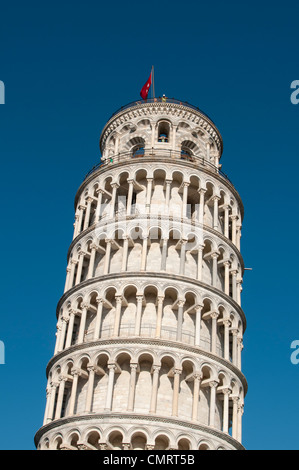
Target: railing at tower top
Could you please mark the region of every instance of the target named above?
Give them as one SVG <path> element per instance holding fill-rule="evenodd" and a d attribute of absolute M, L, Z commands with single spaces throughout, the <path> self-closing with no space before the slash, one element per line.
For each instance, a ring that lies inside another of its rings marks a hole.
<path fill-rule="evenodd" d="M 190 154 L 180 151 L 169 149 L 161 149 L 154 148 L 150 149 L 139 149 L 136 151 L 121 152 L 117 154 L 108 156 L 106 160 L 102 161 L 93 167 L 85 176 L 84 180 L 100 168 L 105 168 L 110 165 L 118 164 L 131 159 L 150 158 L 155 159 L 164 158 L 174 160 L 179 160 L 188 162 L 193 164 L 202 169 L 207 169 L 215 173 L 220 175 L 232 184 L 233 184 L 225 173 L 218 168 L 213 164 L 205 159 L 201 156 Z"/>
<path fill-rule="evenodd" d="M 150 98 L 146 100 L 148 101 L 139 100 L 131 102 L 123 106 L 118 109 L 112 114 L 108 120 L 108 121 L 120 112 L 121 112 L 129 108 L 146 104 L 151 103 L 176 104 L 185 106 L 190 108 L 200 113 L 210 120 L 213 124 L 214 124 L 212 119 L 204 112 L 197 107 L 185 101 L 180 100 L 173 98 L 165 98 L 160 97 L 156 98 Z"/>

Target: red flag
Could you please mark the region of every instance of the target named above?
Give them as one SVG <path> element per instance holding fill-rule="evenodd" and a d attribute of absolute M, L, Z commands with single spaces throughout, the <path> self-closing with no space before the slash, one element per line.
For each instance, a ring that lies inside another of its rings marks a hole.
<path fill-rule="evenodd" d="M 148 96 L 149 90 L 151 85 L 152 77 L 152 71 L 147 81 L 144 86 L 143 86 L 141 90 L 140 95 L 142 98 L 142 99 L 146 101 Z"/>

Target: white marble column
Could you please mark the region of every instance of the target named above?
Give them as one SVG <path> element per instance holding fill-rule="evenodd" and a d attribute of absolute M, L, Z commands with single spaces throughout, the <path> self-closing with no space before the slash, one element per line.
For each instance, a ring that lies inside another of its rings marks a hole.
<path fill-rule="evenodd" d="M 180 376 L 182 371 L 181 369 L 177 369 L 175 368 L 173 372 L 174 373 L 173 390 L 172 409 L 172 416 L 178 416 L 178 404 L 179 394 L 180 380 Z"/>
<path fill-rule="evenodd" d="M 238 217 L 237 215 L 231 215 L 230 217 L 232 221 L 232 243 L 236 245 L 236 225 Z"/>
<path fill-rule="evenodd" d="M 218 259 L 219 253 L 217 252 L 213 252 L 212 254 L 211 252 L 212 264 L 212 285 L 213 287 L 217 287 L 218 269 Z"/>
<path fill-rule="evenodd" d="M 108 239 L 105 239 L 106 245 L 106 250 L 104 262 L 104 271 L 103 273 L 104 275 L 109 273 L 110 262 L 111 250 L 112 240 Z"/>
<path fill-rule="evenodd" d="M 72 337 L 73 333 L 74 322 L 75 318 L 75 311 L 71 309 L 69 311 L 69 319 L 67 333 L 65 348 L 67 348 L 71 346 Z"/>
<path fill-rule="evenodd" d="M 65 341 L 67 327 L 69 319 L 70 318 L 66 315 L 63 315 L 61 321 L 62 319 L 62 322 L 60 334 L 59 339 L 58 352 L 63 350 Z"/>
<path fill-rule="evenodd" d="M 70 261 L 66 269 L 66 278 L 64 290 L 64 294 L 68 289 L 70 278 L 71 270 Z"/>
<path fill-rule="evenodd" d="M 218 209 L 219 199 L 221 199 L 217 196 L 214 196 L 213 199 L 214 206 L 213 215 L 213 226 L 214 230 L 218 230 L 219 220 Z"/>
<path fill-rule="evenodd" d="M 230 271 L 232 278 L 232 297 L 237 303 L 237 275 L 238 271 L 235 269 L 231 269 Z"/>
<path fill-rule="evenodd" d="M 242 440 L 242 417 L 244 410 L 244 405 L 240 403 L 238 405 L 237 415 L 238 417 L 237 436 L 237 439 L 240 443 Z"/>
<path fill-rule="evenodd" d="M 156 329 L 155 337 L 160 339 L 161 335 L 162 322 L 163 308 L 164 296 L 158 296 L 157 316 Z"/>
<path fill-rule="evenodd" d="M 143 295 L 136 295 L 137 304 L 136 309 L 135 331 L 135 336 L 140 336 L 141 322 L 142 313 L 142 309 Z"/>
<path fill-rule="evenodd" d="M 150 409 L 150 413 L 156 413 L 157 399 L 158 388 L 159 376 L 160 366 L 156 365 L 153 365 L 152 368 L 153 374 L 152 389 L 151 394 Z"/>
<path fill-rule="evenodd" d="M 108 380 L 108 384 L 106 396 L 105 411 L 111 411 L 112 405 L 113 390 L 114 382 L 114 377 L 116 368 L 116 364 L 112 363 L 109 363 L 108 365 L 109 373 Z"/>
<path fill-rule="evenodd" d="M 232 363 L 237 366 L 237 343 L 238 329 L 236 328 L 231 328 L 232 338 Z"/>
<path fill-rule="evenodd" d="M 201 313 L 203 306 L 204 305 L 199 305 L 195 307 L 196 314 L 195 323 L 195 346 L 200 346 L 200 341 L 201 323 Z"/>
<path fill-rule="evenodd" d="M 190 183 L 186 182 L 183 182 L 183 191 L 182 204 L 181 217 L 186 217 L 187 213 L 187 206 L 188 188 Z"/>
<path fill-rule="evenodd" d="M 123 300 L 121 295 L 115 295 L 116 303 L 115 319 L 114 324 L 113 336 L 119 336 L 119 331 L 121 314 L 122 300 Z"/>
<path fill-rule="evenodd" d="M 198 192 L 200 196 L 199 206 L 198 219 L 199 224 L 203 225 L 204 219 L 204 201 L 205 197 L 206 189 L 202 188 L 198 190 Z"/>
<path fill-rule="evenodd" d="M 200 384 L 202 376 L 198 373 L 195 373 L 193 377 L 193 391 L 192 410 L 192 421 L 197 421 L 198 419 L 198 408 L 199 400 Z"/>
<path fill-rule="evenodd" d="M 182 334 L 183 316 L 183 308 L 185 301 L 183 300 L 179 300 L 178 303 L 178 314 L 177 333 L 177 341 L 182 341 Z"/>
<path fill-rule="evenodd" d="M 212 326 L 211 343 L 211 351 L 214 355 L 215 354 L 217 353 L 216 349 L 217 343 L 217 319 L 219 315 L 219 313 L 217 312 L 212 312 L 211 315 Z"/>
<path fill-rule="evenodd" d="M 89 226 L 90 219 L 91 205 L 93 201 L 93 198 L 89 197 L 87 199 L 87 205 L 85 215 L 83 230 L 86 230 Z"/>
<path fill-rule="evenodd" d="M 237 366 L 241 371 L 241 361 L 243 345 L 243 341 L 242 337 L 238 336 L 237 339 Z"/>
<path fill-rule="evenodd" d="M 88 307 L 87 303 L 82 305 L 82 310 L 81 314 L 79 331 L 78 338 L 78 344 L 79 344 L 83 343 L 86 323 Z"/>
<path fill-rule="evenodd" d="M 71 393 L 70 399 L 69 410 L 68 415 L 70 416 L 74 414 L 76 397 L 77 393 L 77 388 L 79 376 L 79 373 L 77 369 L 72 369 L 71 374 L 73 377 Z"/>
<path fill-rule="evenodd" d="M 166 238 L 163 239 L 162 252 L 161 267 L 161 271 L 166 271 L 166 267 L 167 253 L 168 239 Z"/>
<path fill-rule="evenodd" d="M 94 340 L 96 340 L 100 338 L 100 334 L 102 318 L 102 313 L 104 300 L 102 298 L 98 298 L 96 299 L 97 305 L 97 311 L 95 327 L 94 334 Z"/>
<path fill-rule="evenodd" d="M 129 394 L 128 400 L 127 411 L 132 412 L 134 409 L 135 389 L 136 387 L 136 379 L 137 373 L 138 363 L 130 363 L 131 372 L 130 375 Z"/>
<path fill-rule="evenodd" d="M 187 241 L 189 240 L 183 239 L 181 241 L 180 259 L 180 264 L 179 273 L 180 275 L 184 275 L 185 273 L 185 265 L 186 253 L 186 249 Z"/>
<path fill-rule="evenodd" d="M 229 320 L 225 320 L 223 321 L 224 329 L 224 358 L 227 360 L 229 360 L 229 330 L 231 323 Z"/>
<path fill-rule="evenodd" d="M 122 272 L 126 271 L 127 267 L 128 250 L 129 242 L 129 238 L 130 237 L 126 236 L 125 237 L 123 240 L 123 246 L 122 263 L 121 270 Z"/>
<path fill-rule="evenodd" d="M 115 207 L 116 199 L 117 189 L 119 186 L 118 184 L 114 183 L 111 184 L 112 188 L 112 192 L 110 204 L 109 215 L 110 218 L 114 218 L 115 214 Z"/>
<path fill-rule="evenodd" d="M 49 384 L 48 384 L 46 388 L 46 404 L 44 416 L 43 425 L 45 425 L 48 421 L 49 409 L 51 393 L 51 388 Z"/>
<path fill-rule="evenodd" d="M 88 381 L 87 390 L 85 408 L 85 412 L 87 413 L 91 413 L 93 395 L 94 389 L 95 369 L 95 367 L 91 365 L 90 364 L 87 368 L 88 372 Z"/>
<path fill-rule="evenodd" d="M 171 186 L 172 180 L 165 180 L 166 187 L 165 194 L 165 214 L 169 214 L 169 208 L 170 198 Z"/>
<path fill-rule="evenodd" d="M 102 212 L 102 203 L 104 191 L 102 189 L 98 189 L 97 191 L 98 195 L 96 211 L 95 218 L 95 223 L 96 223 L 100 220 Z"/>
<path fill-rule="evenodd" d="M 153 178 L 147 178 L 147 186 L 146 203 L 146 213 L 149 214 L 150 212 L 150 208 L 152 192 L 152 186 Z"/>
<path fill-rule="evenodd" d="M 88 270 L 87 279 L 91 279 L 93 277 L 94 269 L 95 258 L 97 249 L 97 247 L 95 244 L 91 244 L 91 251 L 89 263 L 89 267 Z"/>
<path fill-rule="evenodd" d="M 82 273 L 83 265 L 84 260 L 85 252 L 81 251 L 79 253 L 79 260 L 77 270 L 77 272 L 76 276 L 75 285 L 78 285 L 81 281 L 81 277 Z"/>
<path fill-rule="evenodd" d="M 146 266 L 147 250 L 148 237 L 147 236 L 143 238 L 142 250 L 141 261 L 141 266 L 140 270 L 143 271 L 147 270 L 146 269 Z"/>
<path fill-rule="evenodd" d="M 204 245 L 199 245 L 198 248 L 197 266 L 197 279 L 200 281 L 202 281 L 202 270 L 203 266 L 202 265 L 203 259 L 203 255 Z"/>
<path fill-rule="evenodd" d="M 78 219 L 76 221 L 74 233 L 74 238 L 80 233 L 82 224 L 83 217 L 84 211 L 87 208 L 83 205 L 79 205 L 78 209 L 79 209 Z"/>
<path fill-rule="evenodd" d="M 59 387 L 57 401 L 55 415 L 55 419 L 57 419 L 61 418 L 61 414 L 63 399 L 66 381 L 68 380 L 68 378 L 64 376 L 60 376 L 59 379 Z"/>
<path fill-rule="evenodd" d="M 226 295 L 229 295 L 230 291 L 230 281 L 229 283 L 230 277 L 230 261 L 226 260 L 228 261 L 224 261 L 224 291 Z"/>
<path fill-rule="evenodd" d="M 227 238 L 229 238 L 229 209 L 230 209 L 229 205 L 225 205 L 223 206 L 224 212 L 224 236 Z"/>
<path fill-rule="evenodd" d="M 222 429 L 224 433 L 228 433 L 229 429 L 229 396 L 231 393 L 231 389 L 227 388 L 226 389 L 222 389 L 223 397 L 223 427 Z"/>
<path fill-rule="evenodd" d="M 218 382 L 216 381 L 212 381 L 209 383 L 210 389 L 210 405 L 209 424 L 212 427 L 216 426 L 215 425 L 215 417 L 216 397 L 216 388 L 218 384 Z"/>
<path fill-rule="evenodd" d="M 233 396 L 232 399 L 233 403 L 233 407 L 232 426 L 232 437 L 235 439 L 237 439 L 237 435 L 238 417 L 238 407 L 239 397 L 237 396 Z"/>
<path fill-rule="evenodd" d="M 57 383 L 53 383 L 55 382 L 51 383 L 50 388 L 49 404 L 48 413 L 47 422 L 49 422 L 53 420 L 54 409 L 55 405 L 56 393 L 57 387 L 60 385 Z"/>
<path fill-rule="evenodd" d="M 133 189 L 133 180 L 128 180 L 129 187 L 128 191 L 127 204 L 126 214 L 129 215 L 131 214 L 132 204 Z"/>

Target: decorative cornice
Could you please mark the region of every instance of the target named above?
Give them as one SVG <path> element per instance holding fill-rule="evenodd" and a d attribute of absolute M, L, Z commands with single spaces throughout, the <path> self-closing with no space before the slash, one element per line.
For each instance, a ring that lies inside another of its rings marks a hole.
<path fill-rule="evenodd" d="M 36 446 L 37 446 L 42 436 L 46 433 L 61 426 L 74 423 L 77 427 L 79 422 L 92 421 L 94 420 L 98 422 L 107 418 L 109 418 L 111 425 L 111 419 L 126 421 L 130 426 L 132 423 L 150 421 L 150 423 L 162 423 L 166 426 L 173 425 L 192 431 L 197 431 L 205 433 L 215 437 L 222 441 L 226 442 L 231 446 L 238 450 L 246 450 L 240 442 L 233 438 L 228 434 L 224 433 L 221 431 L 202 424 L 198 424 L 177 418 L 171 417 L 168 418 L 156 415 L 152 415 L 146 414 L 147 415 L 129 413 L 125 412 L 120 413 L 114 412 L 83 415 L 77 415 L 52 421 L 52 422 L 45 425 L 40 428 L 35 435 L 34 440 Z"/>

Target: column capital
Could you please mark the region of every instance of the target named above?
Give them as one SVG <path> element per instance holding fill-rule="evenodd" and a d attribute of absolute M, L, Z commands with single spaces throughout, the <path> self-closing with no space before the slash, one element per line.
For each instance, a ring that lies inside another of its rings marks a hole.
<path fill-rule="evenodd" d="M 221 389 L 221 393 L 224 395 L 230 395 L 232 393 L 232 389 L 228 387 Z"/>
<path fill-rule="evenodd" d="M 218 386 L 219 382 L 215 380 L 213 382 L 213 380 L 208 383 L 208 384 L 211 389 L 214 388 L 216 388 Z"/>
<path fill-rule="evenodd" d="M 197 380 L 197 381 L 201 380 L 203 376 L 202 373 L 198 372 L 195 372 L 192 376 L 194 381 Z"/>
<path fill-rule="evenodd" d="M 194 307 L 195 311 L 201 311 L 204 306 L 203 304 L 198 304 Z"/>
<path fill-rule="evenodd" d="M 219 315 L 219 312 L 218 311 L 214 311 L 210 313 L 210 317 L 213 319 L 217 319 Z"/>
<path fill-rule="evenodd" d="M 201 194 L 205 194 L 207 190 L 206 188 L 200 188 L 198 190 L 197 188 L 197 192 L 200 194 L 203 193 Z"/>

